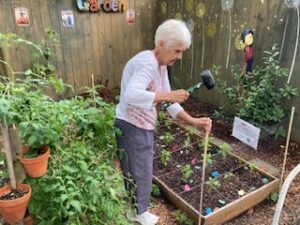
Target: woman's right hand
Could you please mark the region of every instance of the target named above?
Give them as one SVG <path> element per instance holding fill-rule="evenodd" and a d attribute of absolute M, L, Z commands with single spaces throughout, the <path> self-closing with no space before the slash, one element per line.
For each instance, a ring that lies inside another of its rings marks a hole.
<path fill-rule="evenodd" d="M 170 100 L 168 101 L 175 103 L 175 102 L 179 103 L 183 102 L 187 100 L 190 94 L 186 91 L 182 89 L 178 89 L 178 90 L 171 91 L 170 94 Z"/>

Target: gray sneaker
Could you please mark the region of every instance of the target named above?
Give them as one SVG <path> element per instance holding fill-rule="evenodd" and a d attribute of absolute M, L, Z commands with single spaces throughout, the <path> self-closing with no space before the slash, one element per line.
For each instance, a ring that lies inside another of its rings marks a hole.
<path fill-rule="evenodd" d="M 127 219 L 132 222 L 137 222 L 142 225 L 154 225 L 158 223 L 159 219 L 159 217 L 153 214 L 148 211 L 147 211 L 140 215 L 135 215 L 135 214 L 131 212 L 127 212 L 126 215 Z"/>

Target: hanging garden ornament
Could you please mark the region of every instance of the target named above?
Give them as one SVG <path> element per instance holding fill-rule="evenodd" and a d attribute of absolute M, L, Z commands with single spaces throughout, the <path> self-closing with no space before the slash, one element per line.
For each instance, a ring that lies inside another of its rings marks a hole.
<path fill-rule="evenodd" d="M 164 0 L 163 2 L 161 2 L 160 6 L 160 10 L 162 14 L 166 14 L 167 12 L 167 4 Z"/>
<path fill-rule="evenodd" d="M 194 50 L 193 46 L 194 46 L 192 42 L 191 49 L 191 67 L 190 74 L 190 78 L 191 80 L 193 75 L 193 71 L 194 55 Z M 193 35 L 194 25 L 195 27 L 193 19 L 189 19 L 186 23 L 187 26 L 192 36 L 193 36 Z M 193 42 L 193 39 L 192 40 Z"/>
<path fill-rule="evenodd" d="M 216 34 L 216 31 L 217 27 L 216 29 L 216 24 L 212 22 L 210 22 L 207 27 L 207 35 L 210 39 L 211 38 Z"/>
<path fill-rule="evenodd" d="M 288 8 L 295 8 L 299 6 L 300 2 L 300 0 L 285 0 L 285 2 Z"/>
<path fill-rule="evenodd" d="M 293 58 L 289 74 L 287 82 L 289 85 L 293 71 L 296 59 L 298 45 L 299 39 L 300 24 L 299 19 L 300 21 L 299 14 L 299 8 L 300 0 L 285 0 L 285 2 L 288 8 L 295 8 L 297 13 L 297 30 L 296 34 L 297 34 L 296 38 L 296 42 L 295 45 Z"/>
<path fill-rule="evenodd" d="M 177 12 L 175 15 L 175 19 L 178 20 L 182 20 L 182 16 L 180 12 Z"/>
<path fill-rule="evenodd" d="M 193 0 L 186 0 L 185 3 L 186 10 L 189 12 L 191 12 L 193 8 L 193 4 L 194 4 Z"/>
<path fill-rule="evenodd" d="M 202 34 L 202 50 L 201 63 L 201 67 L 203 67 L 204 62 L 205 46 L 205 28 L 203 16 L 205 15 L 206 7 L 204 3 L 200 2 L 196 7 L 196 16 L 203 19 L 201 19 L 202 23 L 202 29 L 203 27 Z"/>
<path fill-rule="evenodd" d="M 232 31 L 231 18 L 231 11 L 230 11 L 233 6 L 234 1 L 232 0 L 222 0 L 221 3 L 222 8 L 224 11 L 228 11 L 229 20 L 229 24 L 228 41 L 228 48 L 227 55 L 226 66 L 226 70 L 228 67 L 230 54 L 231 44 L 231 35 Z"/>
<path fill-rule="evenodd" d="M 206 8 L 207 7 L 203 4 L 205 3 L 200 2 L 196 7 L 196 16 L 200 18 L 204 16 Z"/>
<path fill-rule="evenodd" d="M 243 50 L 245 47 L 245 43 L 242 41 L 241 36 L 239 33 L 235 39 L 235 45 L 236 49 L 241 50 Z"/>
<path fill-rule="evenodd" d="M 194 23 L 193 19 L 189 19 L 186 23 L 186 25 L 191 33 L 193 32 L 194 28 Z"/>
<path fill-rule="evenodd" d="M 252 66 L 253 68 L 253 63 L 254 59 L 253 54 L 253 37 L 254 33 L 252 29 L 246 29 L 242 32 L 241 37 L 241 39 L 245 45 L 244 50 L 244 54 L 243 59 L 244 57 L 244 62 L 246 74 L 251 74 L 253 71 Z"/>
<path fill-rule="evenodd" d="M 212 55 L 214 55 L 214 41 L 213 37 L 215 36 L 217 29 L 216 24 L 214 22 L 210 22 L 207 27 L 206 32 L 208 38 L 211 38 L 212 48 L 211 46 Z"/>
<path fill-rule="evenodd" d="M 233 6 L 233 2 L 235 1 L 231 0 L 223 0 L 221 1 L 222 9 L 227 11 L 231 9 Z"/>

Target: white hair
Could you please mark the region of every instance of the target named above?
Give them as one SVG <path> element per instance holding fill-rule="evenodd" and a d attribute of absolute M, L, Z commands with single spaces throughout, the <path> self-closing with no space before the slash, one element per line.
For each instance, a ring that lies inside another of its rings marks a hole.
<path fill-rule="evenodd" d="M 171 46 L 176 44 L 181 43 L 183 44 L 185 48 L 189 48 L 191 44 L 191 35 L 189 30 L 185 23 L 182 21 L 173 19 L 169 19 L 164 22 L 157 28 L 155 36 L 155 46 L 159 46 L 160 41 L 164 41 L 168 49 Z"/>

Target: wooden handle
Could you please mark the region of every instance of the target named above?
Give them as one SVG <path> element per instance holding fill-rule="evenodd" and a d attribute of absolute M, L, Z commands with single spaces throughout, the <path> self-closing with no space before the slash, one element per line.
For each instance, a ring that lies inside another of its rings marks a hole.
<path fill-rule="evenodd" d="M 205 134 L 204 151 L 203 162 L 202 171 L 201 188 L 200 198 L 199 209 L 199 214 L 198 225 L 201 225 L 202 219 L 201 217 L 203 204 L 203 196 L 205 180 L 205 175 L 206 161 L 208 146 L 209 133 L 207 131 Z"/>

